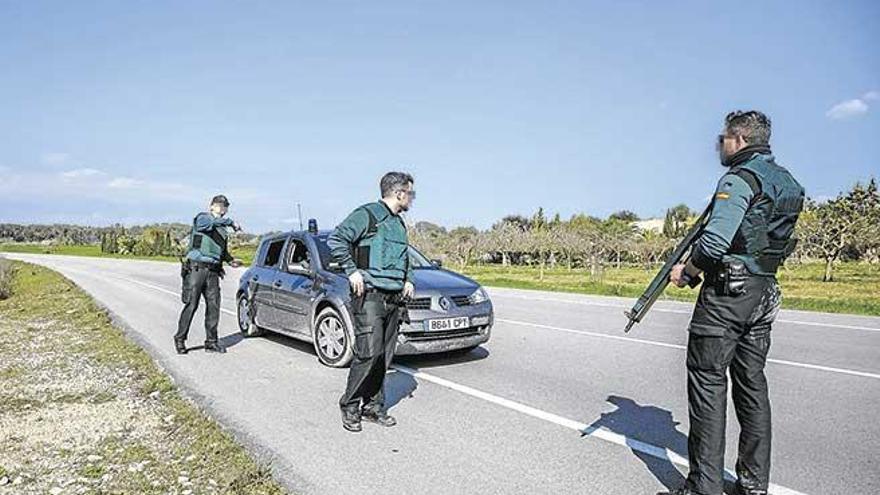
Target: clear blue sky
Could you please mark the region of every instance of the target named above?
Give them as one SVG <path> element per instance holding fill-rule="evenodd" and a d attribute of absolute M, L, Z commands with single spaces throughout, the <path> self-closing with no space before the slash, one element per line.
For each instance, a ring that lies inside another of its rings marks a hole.
<path fill-rule="evenodd" d="M 0 11 L 0 221 L 107 224 L 115 222 L 189 221 L 214 192 L 226 192 L 233 203 L 231 214 L 252 232 L 291 228 L 296 204 L 330 228 L 354 206 L 378 197 L 378 176 L 392 168 L 414 173 L 418 198 L 410 217 L 450 226 L 471 224 L 484 228 L 507 213 L 531 214 L 538 206 L 566 217 L 578 211 L 600 216 L 627 208 L 644 217 L 657 216 L 679 201 L 700 209 L 721 172 L 713 146 L 725 112 L 738 108 L 762 108 L 773 120 L 773 144 L 779 161 L 791 168 L 813 197 L 829 197 L 880 170 L 880 2 L 585 2 L 429 2 L 408 0 L 400 2 L 1 2 Z"/>

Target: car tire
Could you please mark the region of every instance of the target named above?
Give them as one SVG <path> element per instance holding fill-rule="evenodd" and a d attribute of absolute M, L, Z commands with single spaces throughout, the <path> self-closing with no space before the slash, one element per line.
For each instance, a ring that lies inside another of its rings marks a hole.
<path fill-rule="evenodd" d="M 340 313 L 334 307 L 326 307 L 319 313 L 315 321 L 315 332 L 313 342 L 316 353 L 320 362 L 328 367 L 341 368 L 349 365 L 353 356 L 353 337 Z"/>
<path fill-rule="evenodd" d="M 240 332 L 244 338 L 256 337 L 261 335 L 265 332 L 263 329 L 255 324 L 252 315 L 250 302 L 245 294 L 240 294 L 237 301 L 237 318 Z"/>

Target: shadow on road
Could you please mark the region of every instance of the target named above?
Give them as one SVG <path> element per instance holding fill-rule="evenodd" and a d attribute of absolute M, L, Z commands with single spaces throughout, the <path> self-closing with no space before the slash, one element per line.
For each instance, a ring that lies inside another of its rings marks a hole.
<path fill-rule="evenodd" d="M 590 425 L 590 430 L 602 428 L 624 436 L 629 440 L 636 440 L 670 450 L 683 457 L 687 458 L 687 434 L 678 430 L 680 422 L 674 421 L 672 413 L 665 409 L 649 405 L 641 405 L 629 398 L 612 395 L 605 399 L 618 408 L 614 411 L 601 414 L 600 418 Z M 669 459 L 655 457 L 633 448 L 632 453 L 642 461 L 655 478 L 669 490 L 681 487 L 686 479 Z M 734 495 L 736 491 L 733 483 L 725 482 L 724 494 Z"/>
<path fill-rule="evenodd" d="M 469 351 L 452 351 L 443 353 L 433 354 L 402 356 L 395 357 L 395 361 L 403 365 L 418 368 L 430 368 L 477 361 L 484 359 L 490 355 L 489 351 L 481 346 Z"/>
<path fill-rule="evenodd" d="M 392 408 L 405 398 L 412 398 L 413 392 L 417 389 L 418 385 L 417 381 L 410 375 L 396 370 L 390 370 L 386 375 L 384 387 L 385 387 L 385 401 L 387 410 Z"/>
<path fill-rule="evenodd" d="M 603 428 L 626 437 L 668 449 L 682 456 L 687 457 L 687 435 L 677 430 L 679 422 L 673 420 L 672 413 L 668 410 L 648 405 L 641 405 L 628 398 L 612 395 L 606 400 L 618 408 L 614 411 L 602 414 L 598 420 L 591 424 L 591 428 Z M 672 462 L 667 459 L 661 459 L 633 449 L 633 454 L 641 460 L 657 480 L 670 490 L 683 486 L 685 479 Z"/>

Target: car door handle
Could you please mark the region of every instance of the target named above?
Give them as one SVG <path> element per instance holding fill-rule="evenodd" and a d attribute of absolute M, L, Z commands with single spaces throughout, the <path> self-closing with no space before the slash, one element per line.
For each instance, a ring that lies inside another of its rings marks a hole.
<path fill-rule="evenodd" d="M 251 280 L 253 281 L 257 281 L 259 280 L 259 276 L 258 275 L 254 275 Z"/>
<path fill-rule="evenodd" d="M 273 285 L 275 286 L 273 287 L 279 288 L 283 285 L 282 281 L 275 281 Z"/>

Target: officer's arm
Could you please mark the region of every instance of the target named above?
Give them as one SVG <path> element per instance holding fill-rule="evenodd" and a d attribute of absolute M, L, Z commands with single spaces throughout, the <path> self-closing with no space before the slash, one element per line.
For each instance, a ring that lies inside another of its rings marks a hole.
<path fill-rule="evenodd" d="M 739 228 L 754 194 L 746 181 L 737 175 L 727 174 L 721 180 L 716 191 L 714 202 L 707 225 L 703 233 L 695 244 L 687 270 L 692 276 L 695 272 L 712 270 L 722 259 L 729 249 L 735 235 Z"/>
<path fill-rule="evenodd" d="M 215 218 L 213 215 L 206 213 L 202 213 L 197 216 L 195 224 L 196 230 L 200 232 L 209 232 L 217 227 L 232 226 L 234 222 L 231 218 L 225 217 L 219 217 Z"/>
<path fill-rule="evenodd" d="M 343 222 L 338 225 L 334 231 L 329 237 L 327 242 L 333 259 L 344 269 L 347 276 L 357 271 L 357 267 L 352 256 L 353 249 L 365 234 L 369 224 L 369 217 L 367 212 L 363 208 L 358 208 L 349 215 Z"/>

